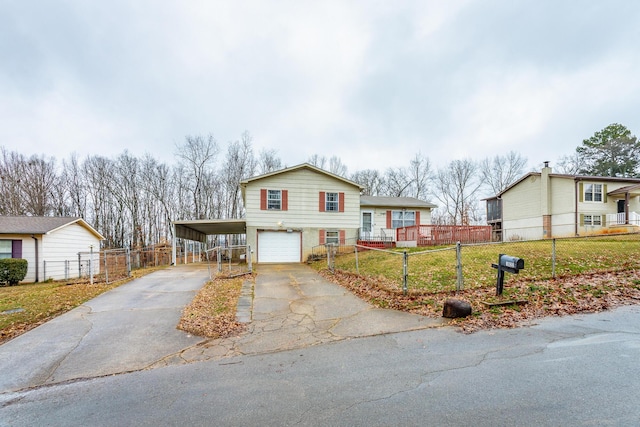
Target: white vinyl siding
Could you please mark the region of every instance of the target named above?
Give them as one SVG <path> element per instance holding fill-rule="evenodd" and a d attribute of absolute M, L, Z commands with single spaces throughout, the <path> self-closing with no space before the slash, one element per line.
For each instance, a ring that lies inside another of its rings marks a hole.
<path fill-rule="evenodd" d="M 360 195 L 357 187 L 323 174 L 307 169 L 298 169 L 286 173 L 278 174 L 248 183 L 246 189 L 245 202 L 247 227 L 267 228 L 276 226 L 280 222 L 284 223 L 286 228 L 305 228 L 312 227 L 326 229 L 336 228 L 345 229 L 351 228 L 358 229 L 360 221 Z M 288 207 L 286 211 L 260 210 L 260 196 L 259 192 L 261 188 L 282 189 L 288 190 Z M 345 196 L 344 212 L 332 212 L 331 216 L 319 211 L 318 206 L 318 196 L 321 191 L 336 193 L 344 192 Z"/>
<path fill-rule="evenodd" d="M 83 253 L 83 260 L 88 260 L 91 249 L 93 246 L 94 258 L 92 269 L 94 274 L 98 274 L 102 268 L 99 261 L 100 241 L 91 233 L 85 228 L 78 224 L 71 224 L 41 237 L 42 241 L 40 242 L 41 254 L 41 262 L 46 260 L 46 273 L 42 267 L 40 270 L 40 280 L 45 280 L 50 278 L 57 279 L 64 279 L 65 271 L 65 261 L 68 260 L 72 261 L 72 275 L 78 275 L 78 253 Z M 45 273 L 47 277 L 42 277 Z"/>

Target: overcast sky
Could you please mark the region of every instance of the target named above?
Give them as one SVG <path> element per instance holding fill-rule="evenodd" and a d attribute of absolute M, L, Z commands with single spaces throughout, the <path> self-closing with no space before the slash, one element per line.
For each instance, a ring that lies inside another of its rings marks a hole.
<path fill-rule="evenodd" d="M 622 123 L 638 136 L 640 129 L 640 1 L 592 0 L 372 1 L 264 1 L 112 0 L 108 1 L 0 0 L 0 146 L 28 155 L 41 154 L 62 160 L 71 154 L 116 156 L 126 150 L 137 157 L 149 153 L 168 164 L 186 135 L 213 134 L 223 147 L 246 131 L 252 135 L 255 152 L 272 148 L 288 167 L 304 162 L 313 154 L 340 157 L 350 171 L 405 166 L 418 151 L 439 167 L 454 159 L 480 159 L 513 149 L 529 159 L 529 168 L 573 152 L 582 141 L 611 123 Z"/>

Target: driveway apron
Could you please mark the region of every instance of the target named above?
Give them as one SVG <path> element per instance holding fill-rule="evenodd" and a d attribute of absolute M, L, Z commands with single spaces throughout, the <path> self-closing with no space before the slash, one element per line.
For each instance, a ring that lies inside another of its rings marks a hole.
<path fill-rule="evenodd" d="M 184 351 L 180 355 L 180 360 L 189 361 L 214 359 L 239 355 L 275 352 L 353 338 L 442 326 L 444 320 L 391 310 L 377 308 L 365 302 L 344 288 L 326 280 L 310 267 L 303 264 L 287 264 L 257 266 L 255 283 L 245 282 L 245 293 L 254 295 L 250 313 L 239 313 L 238 318 L 248 318 L 247 331 L 240 336 L 207 341 Z"/>
<path fill-rule="evenodd" d="M 203 340 L 176 329 L 183 309 L 191 300 L 208 279 L 207 266 L 195 264 L 164 269 L 137 279 L 103 294 L 68 312 L 0 346 L 0 392 L 62 382 L 70 380 L 114 374 L 143 369 L 152 365 L 160 359 L 194 345 Z"/>

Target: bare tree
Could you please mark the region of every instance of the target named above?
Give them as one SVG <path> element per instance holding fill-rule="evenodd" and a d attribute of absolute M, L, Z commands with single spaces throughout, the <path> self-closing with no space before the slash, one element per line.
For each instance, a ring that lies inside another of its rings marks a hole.
<path fill-rule="evenodd" d="M 259 155 L 258 161 L 258 174 L 265 174 L 282 169 L 282 163 L 281 158 L 277 157 L 276 150 L 266 150 L 262 149 Z"/>
<path fill-rule="evenodd" d="M 117 207 L 119 203 L 115 199 L 107 184 L 114 176 L 113 167 L 113 163 L 110 159 L 100 156 L 87 157 L 82 166 L 83 174 L 86 180 L 86 188 L 88 196 L 87 220 L 106 237 L 105 247 L 123 247 L 122 232 L 118 233 L 118 229 L 123 230 L 120 226 L 120 218 Z"/>
<path fill-rule="evenodd" d="M 431 163 L 429 159 L 425 157 L 420 153 L 418 153 L 411 159 L 409 168 L 407 172 L 409 178 L 411 182 L 410 191 L 409 195 L 421 200 L 428 200 L 429 184 L 432 178 L 433 173 L 431 169 Z"/>
<path fill-rule="evenodd" d="M 256 166 L 256 162 L 253 153 L 252 144 L 252 138 L 248 132 L 244 132 L 240 141 L 230 143 L 228 149 L 221 175 L 221 180 L 224 184 L 225 190 L 225 199 L 224 204 L 226 207 L 225 218 L 240 218 L 242 211 L 240 189 L 240 181 L 255 174 Z"/>
<path fill-rule="evenodd" d="M 384 176 L 385 187 L 382 195 L 394 197 L 406 197 L 413 182 L 406 169 L 401 167 L 396 168 L 388 168 Z"/>
<path fill-rule="evenodd" d="M 60 181 L 66 195 L 67 205 L 65 209 L 71 215 L 81 217 L 86 219 L 87 213 L 87 195 L 86 182 L 77 154 L 73 153 L 70 157 L 68 161 L 63 160 L 62 164 L 63 166 Z"/>
<path fill-rule="evenodd" d="M 562 156 L 558 159 L 557 166 L 557 172 L 564 174 L 575 175 L 580 174 L 580 172 L 583 167 L 583 161 L 582 156 L 579 152 L 575 152 L 570 155 L 566 155 Z"/>
<path fill-rule="evenodd" d="M 492 158 L 487 157 L 480 162 L 480 172 L 484 183 L 494 194 L 498 194 L 516 181 L 522 175 L 528 160 L 514 151 L 510 151 L 505 156 L 497 155 Z"/>
<path fill-rule="evenodd" d="M 384 179 L 380 174 L 378 170 L 372 169 L 367 169 L 365 170 L 359 171 L 351 175 L 351 180 L 359 184 L 363 187 L 362 195 L 374 196 L 378 196 L 382 192 L 385 185 Z"/>
<path fill-rule="evenodd" d="M 202 219 L 205 215 L 204 208 L 204 185 L 207 179 L 206 176 L 212 172 L 212 167 L 219 149 L 218 144 L 212 134 L 205 137 L 201 136 L 187 136 L 183 145 L 177 147 L 176 155 L 184 166 L 188 174 L 189 182 L 189 189 L 192 196 L 193 206 L 193 215 L 195 219 Z"/>
<path fill-rule="evenodd" d="M 327 161 L 326 157 L 322 156 L 317 155 L 319 154 L 313 154 L 315 155 L 310 156 L 307 162 L 312 165 L 317 167 L 321 169 L 325 169 L 326 170 Z"/>
<path fill-rule="evenodd" d="M 24 215 L 26 212 L 22 196 L 20 191 L 22 180 L 22 171 L 25 160 L 23 155 L 16 152 L 9 152 L 3 146 L 1 150 L 2 156 L 0 160 L 0 195 L 0 214 L 5 215 Z"/>
<path fill-rule="evenodd" d="M 348 170 L 346 165 L 342 162 L 340 158 L 334 155 L 329 160 L 329 172 L 339 176 L 345 177 L 347 176 L 347 172 Z"/>
<path fill-rule="evenodd" d="M 481 187 L 481 182 L 478 178 L 478 168 L 477 164 L 470 160 L 453 160 L 446 168 L 438 170 L 434 180 L 435 186 L 434 195 L 441 203 L 442 214 L 439 215 L 443 222 L 455 225 L 466 225 L 470 224 L 473 216 L 473 211 L 478 208 L 477 191 Z"/>
<path fill-rule="evenodd" d="M 57 177 L 55 165 L 55 160 L 52 158 L 48 159 L 33 155 L 22 166 L 20 188 L 21 193 L 24 200 L 26 213 L 37 216 L 42 216 L 49 215 L 53 209 L 53 192 L 54 186 L 57 182 Z"/>

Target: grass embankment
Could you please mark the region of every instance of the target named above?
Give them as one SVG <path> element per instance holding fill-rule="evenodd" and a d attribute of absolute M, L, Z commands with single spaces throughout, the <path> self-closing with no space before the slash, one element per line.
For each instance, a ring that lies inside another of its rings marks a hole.
<path fill-rule="evenodd" d="M 107 291 L 123 284 L 134 278 L 143 276 L 159 268 L 151 268 L 132 271 L 132 277 L 114 282 L 110 284 L 100 283 L 89 284 L 88 279 L 84 280 L 79 279 L 26 284 L 8 287 L 0 287 L 0 313 L 5 313 L 0 315 L 0 344 L 7 341 L 60 315 Z"/>
<path fill-rule="evenodd" d="M 408 295 L 402 293 L 402 256 L 376 251 L 367 251 L 358 253 L 358 268 L 354 253 L 336 258 L 336 274 L 326 272 L 326 261 L 315 262 L 313 266 L 329 279 L 342 285 L 376 306 L 431 316 L 441 316 L 445 299 L 454 297 L 471 302 L 474 314 L 468 318 L 454 321 L 468 331 L 491 327 L 512 327 L 523 321 L 546 316 L 598 311 L 624 304 L 637 304 L 640 300 L 640 235 L 630 235 L 601 237 L 596 239 L 565 239 L 556 241 L 556 279 L 552 278 L 552 240 L 462 247 L 464 290 L 456 292 L 456 254 L 454 248 L 420 254 L 427 248 L 406 249 L 410 256 L 408 262 Z M 506 274 L 503 296 L 495 296 L 496 270 L 490 267 L 491 263 L 496 263 L 499 253 L 507 253 L 525 259 L 525 268 L 518 275 Z M 526 304 L 514 304 L 502 306 L 491 306 L 484 304 L 502 302 L 526 300 Z"/>
<path fill-rule="evenodd" d="M 341 255 L 336 259 L 335 267 L 340 270 L 390 281 L 402 286 L 403 263 L 402 253 L 405 249 L 409 255 L 408 264 L 408 285 L 410 289 L 432 292 L 455 290 L 457 280 L 455 247 L 441 248 L 421 248 L 396 249 L 394 254 L 378 251 L 360 251 L 357 257 L 358 263 L 356 267 L 356 254 Z M 594 238 L 558 239 L 556 245 L 555 277 L 560 278 L 573 275 L 622 271 L 640 267 L 640 234 L 629 234 Z M 553 278 L 552 259 L 552 240 L 533 241 L 467 246 L 463 246 L 461 252 L 462 267 L 465 289 L 480 288 L 495 285 L 496 270 L 491 268 L 491 264 L 497 262 L 498 255 L 502 253 L 520 257 L 525 260 L 525 267 L 517 276 L 508 274 L 505 281 L 525 280 L 547 280 Z M 326 266 L 326 262 L 320 261 L 314 264 L 319 268 Z"/>
<path fill-rule="evenodd" d="M 238 334 L 244 329 L 244 325 L 236 321 L 237 305 L 243 282 L 251 276 L 230 278 L 218 277 L 206 284 L 199 292 L 194 299 L 184 310 L 178 328 L 195 335 L 211 338 L 222 338 Z"/>

